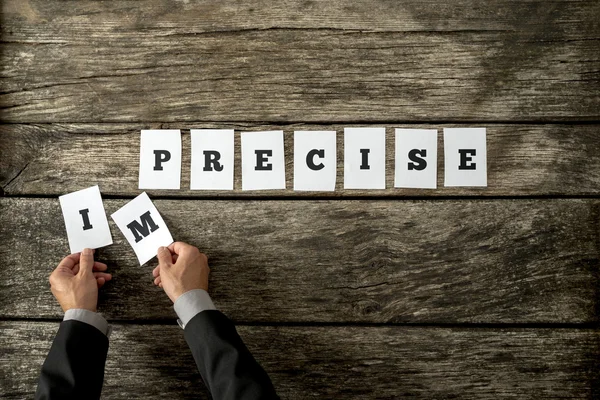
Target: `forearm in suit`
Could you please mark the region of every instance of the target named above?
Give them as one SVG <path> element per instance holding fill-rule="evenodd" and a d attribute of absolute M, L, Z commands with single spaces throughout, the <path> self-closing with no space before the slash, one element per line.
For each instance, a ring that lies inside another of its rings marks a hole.
<path fill-rule="evenodd" d="M 77 320 L 68 320 L 62 322 L 42 368 L 35 399 L 99 399 L 103 383 L 105 365 L 109 344 L 107 336 L 93 326 Z"/>
<path fill-rule="evenodd" d="M 253 357 L 238 334 L 232 322 L 223 314 L 216 310 L 207 310 L 197 314 L 185 325 L 184 334 L 200 372 L 214 399 L 219 400 L 278 399 L 270 379 L 264 370 Z"/>

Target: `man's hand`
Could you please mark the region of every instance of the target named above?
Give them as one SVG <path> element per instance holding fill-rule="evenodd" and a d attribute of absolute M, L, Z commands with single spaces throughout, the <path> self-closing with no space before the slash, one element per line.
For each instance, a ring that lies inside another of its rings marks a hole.
<path fill-rule="evenodd" d="M 159 248 L 157 254 L 159 265 L 153 270 L 154 284 L 162 288 L 174 303 L 180 295 L 188 291 L 196 289 L 201 289 L 208 290 L 208 279 L 210 271 L 206 255 L 202 253 L 195 247 L 182 242 L 175 242 L 169 246 Z"/>
<path fill-rule="evenodd" d="M 84 248 L 83 252 L 70 255 L 64 258 L 50 276 L 51 291 L 65 312 L 70 309 L 84 309 L 95 312 L 97 311 L 98 289 L 103 286 L 105 282 L 112 279 L 111 274 L 103 272 L 108 268 L 106 264 L 98 262 L 94 262 L 93 255 L 93 250 Z"/>

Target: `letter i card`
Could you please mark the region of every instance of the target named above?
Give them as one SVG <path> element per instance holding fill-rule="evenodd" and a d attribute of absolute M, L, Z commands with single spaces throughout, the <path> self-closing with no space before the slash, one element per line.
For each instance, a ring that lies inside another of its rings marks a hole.
<path fill-rule="evenodd" d="M 173 243 L 173 239 L 162 217 L 146 193 L 144 192 L 111 215 L 112 218 L 127 240 L 132 247 L 141 265 L 145 264 L 149 260 L 156 256 L 158 248 L 162 246 L 167 246 Z"/>
<path fill-rule="evenodd" d="M 80 252 L 85 248 L 95 249 L 109 245 L 113 243 L 108 223 L 99 188 L 97 185 L 89 188 L 70 193 L 59 197 L 59 199 L 65 223 L 71 254 Z"/>

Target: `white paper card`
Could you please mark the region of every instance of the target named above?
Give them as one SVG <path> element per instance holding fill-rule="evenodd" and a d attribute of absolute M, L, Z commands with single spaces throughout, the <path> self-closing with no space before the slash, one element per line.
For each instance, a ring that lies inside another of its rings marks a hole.
<path fill-rule="evenodd" d="M 424 188 L 435 189 L 437 186 L 437 138 L 438 134 L 437 130 L 417 129 L 401 129 L 397 128 L 395 132 L 395 187 L 400 188 Z"/>
<path fill-rule="evenodd" d="M 234 130 L 191 129 L 191 172 L 190 189 L 195 190 L 233 190 L 234 182 Z"/>
<path fill-rule="evenodd" d="M 180 189 L 181 163 L 181 156 L 182 150 L 180 130 L 142 130 L 140 140 L 139 189 Z"/>
<path fill-rule="evenodd" d="M 487 186 L 487 160 L 486 137 L 486 128 L 444 128 L 445 179 L 445 186 L 463 186 L 470 187 Z"/>
<path fill-rule="evenodd" d="M 94 249 L 113 244 L 108 222 L 98 185 L 89 188 L 81 190 L 68 194 L 60 196 L 59 199 L 65 223 L 71 254 L 80 252 L 85 248 Z"/>
<path fill-rule="evenodd" d="M 344 189 L 385 189 L 386 182 L 385 169 L 385 128 L 344 128 Z"/>
<path fill-rule="evenodd" d="M 284 148 L 283 135 L 283 131 L 266 131 L 264 132 L 241 132 L 241 139 L 242 165 L 242 190 L 286 189 L 285 177 Z"/>
<path fill-rule="evenodd" d="M 132 247 L 141 265 L 153 258 L 157 253 L 158 248 L 162 246 L 167 246 L 173 243 L 173 239 L 164 221 L 156 208 L 146 193 L 144 192 L 111 215 L 112 218 Z"/>
<path fill-rule="evenodd" d="M 337 163 L 336 142 L 336 131 L 295 131 L 294 136 L 294 190 L 303 191 L 334 191 L 336 182 Z"/>

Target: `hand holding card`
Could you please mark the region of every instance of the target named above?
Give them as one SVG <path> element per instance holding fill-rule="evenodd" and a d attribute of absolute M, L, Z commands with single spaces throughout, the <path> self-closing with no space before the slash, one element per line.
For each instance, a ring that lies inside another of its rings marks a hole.
<path fill-rule="evenodd" d="M 108 222 L 98 185 L 59 197 L 59 199 L 65 223 L 71 254 L 80 252 L 85 248 L 94 249 L 113 244 Z"/>
<path fill-rule="evenodd" d="M 111 216 L 133 249 L 141 265 L 153 258 L 157 253 L 158 248 L 162 246 L 167 246 L 173 243 L 173 239 L 162 217 L 146 193 L 144 192 L 115 212 Z"/>

